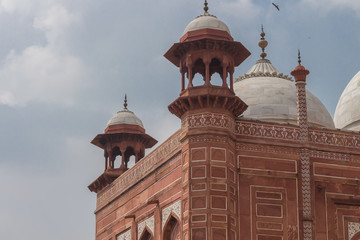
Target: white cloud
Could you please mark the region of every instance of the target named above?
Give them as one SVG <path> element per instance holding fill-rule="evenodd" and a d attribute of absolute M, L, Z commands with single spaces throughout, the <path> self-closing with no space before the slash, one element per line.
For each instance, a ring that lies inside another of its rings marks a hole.
<path fill-rule="evenodd" d="M 51 103 L 63 103 L 67 105 L 73 104 L 76 91 L 80 86 L 81 81 L 84 77 L 85 67 L 79 58 L 69 55 L 63 55 L 51 46 L 42 47 L 38 46 L 30 46 L 24 50 L 21 54 L 17 55 L 13 52 L 10 53 L 3 64 L 0 69 L 0 88 L 5 89 L 5 93 L 0 93 L 1 103 L 9 105 L 25 105 L 30 101 L 45 101 Z"/>
<path fill-rule="evenodd" d="M 79 21 L 79 17 L 75 14 L 71 13 L 64 7 L 57 4 L 49 5 L 45 3 L 47 1 L 35 1 L 44 4 L 39 4 L 39 9 L 33 9 L 29 5 L 29 1 L 17 1 L 0 0 L 0 7 L 10 13 L 16 10 L 21 9 L 20 14 L 26 15 L 31 11 L 34 29 L 42 31 L 47 41 L 43 46 L 37 45 L 32 45 L 27 47 L 19 53 L 11 50 L 6 58 L 0 66 L 0 104 L 5 104 L 10 106 L 19 105 L 25 105 L 30 101 L 36 101 L 60 104 L 71 105 L 75 102 L 75 98 L 77 91 L 81 86 L 86 74 L 86 68 L 81 59 L 73 55 L 67 46 L 67 34 L 70 27 Z"/>
<path fill-rule="evenodd" d="M 327 11 L 335 10 L 344 8 L 351 9 L 357 12 L 359 12 L 360 10 L 360 1 L 358 0 L 315 0 L 317 1 L 311 0 L 302 0 L 303 4 L 304 3 L 308 6 L 316 7 L 316 8 Z"/>

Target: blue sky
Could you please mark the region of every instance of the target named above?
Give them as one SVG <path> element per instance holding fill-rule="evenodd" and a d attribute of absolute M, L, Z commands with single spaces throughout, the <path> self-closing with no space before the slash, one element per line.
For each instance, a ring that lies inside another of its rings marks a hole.
<path fill-rule="evenodd" d="M 103 152 L 89 143 L 98 133 L 102 133 L 110 117 L 121 109 L 124 95 L 128 94 L 128 107 L 142 119 L 148 133 L 161 142 L 180 127 L 180 121 L 168 112 L 167 107 L 179 94 L 180 86 L 179 70 L 162 56 L 181 36 L 187 24 L 203 12 L 203 1 L 185 0 L 130 0 L 93 0 L 0 0 L 0 190 L 0 238 L 10 240 L 24 239 L 35 240 L 93 239 L 95 230 L 94 212 L 96 201 L 96 195 L 88 191 L 87 186 L 103 172 Z M 260 50 L 257 45 L 261 25 L 263 23 L 269 45 L 267 49 L 268 57 L 279 71 L 288 74 L 297 64 L 297 50 L 301 48 L 303 63 L 311 72 L 308 78 L 308 88 L 321 100 L 333 116 L 339 98 L 347 83 L 360 69 L 359 55 L 360 35 L 360 0 L 273 0 L 281 7 L 279 12 L 266 0 L 229 0 L 215 1 L 209 0 L 209 11 L 227 24 L 235 40 L 242 42 L 252 54 L 236 71 L 237 77 L 245 73 L 259 58 Z"/>

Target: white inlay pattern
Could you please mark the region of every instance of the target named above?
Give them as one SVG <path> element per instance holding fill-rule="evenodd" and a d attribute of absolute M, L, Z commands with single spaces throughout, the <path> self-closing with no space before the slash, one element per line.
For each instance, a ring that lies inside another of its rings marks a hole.
<path fill-rule="evenodd" d="M 131 229 L 129 229 L 119 235 L 117 236 L 117 240 L 131 240 Z"/>
<path fill-rule="evenodd" d="M 348 233 L 349 239 L 352 239 L 356 234 L 360 232 L 360 223 L 358 222 L 349 222 L 348 225 Z"/>
<path fill-rule="evenodd" d="M 142 234 L 146 226 L 149 230 L 150 230 L 152 235 L 154 235 L 154 216 L 152 216 L 147 219 L 143 221 L 138 224 L 138 240 L 139 238 Z"/>
<path fill-rule="evenodd" d="M 167 207 L 162 210 L 162 228 L 164 228 L 166 222 L 171 213 L 173 213 L 179 218 L 177 219 L 181 219 L 181 200 L 179 200 L 175 202 L 174 203 Z"/>

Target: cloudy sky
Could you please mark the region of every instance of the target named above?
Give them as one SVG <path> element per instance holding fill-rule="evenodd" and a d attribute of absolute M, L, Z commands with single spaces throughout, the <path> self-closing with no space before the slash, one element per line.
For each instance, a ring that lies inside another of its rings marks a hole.
<path fill-rule="evenodd" d="M 190 21 L 202 13 L 203 0 L 184 0 L 0 0 L 0 209 L 0 238 L 10 240 L 26 239 L 31 240 L 53 240 L 94 239 L 95 223 L 93 214 L 97 197 L 86 188 L 103 172 L 103 152 L 89 143 L 97 134 L 103 132 L 107 122 L 116 111 L 121 110 L 124 94 L 128 94 L 129 106 L 143 121 L 148 133 L 161 142 L 180 126 L 180 121 L 168 112 L 167 107 L 179 94 L 180 86 L 179 70 L 162 56 L 182 35 L 183 30 Z M 228 25 L 235 40 L 242 42 L 252 54 L 236 71 L 236 77 L 244 74 L 259 57 L 260 50 L 257 46 L 261 25 L 263 23 L 269 45 L 267 49 L 268 57 L 281 73 L 289 74 L 297 63 L 297 49 L 301 48 L 304 65 L 311 71 L 308 81 L 308 88 L 323 101 L 332 116 L 338 100 L 347 83 L 360 69 L 359 53 L 360 37 L 360 0 L 274 0 L 280 7 L 280 13 L 271 4 L 271 0 L 209 0 L 210 13 L 214 14 Z"/>

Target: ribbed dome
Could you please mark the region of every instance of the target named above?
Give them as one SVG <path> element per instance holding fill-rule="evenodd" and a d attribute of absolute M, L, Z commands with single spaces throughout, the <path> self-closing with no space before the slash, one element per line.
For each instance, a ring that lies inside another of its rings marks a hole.
<path fill-rule="evenodd" d="M 205 14 L 199 16 L 188 24 L 184 31 L 184 35 L 185 34 L 188 32 L 207 28 L 225 31 L 230 34 L 230 31 L 226 24 L 224 23 L 215 16 L 211 15 L 207 13 L 203 13 Z"/>
<path fill-rule="evenodd" d="M 248 109 L 243 113 L 243 117 L 273 122 L 284 123 L 297 124 L 297 114 L 296 91 L 295 85 L 291 78 L 281 73 L 273 66 L 269 60 L 265 59 L 260 59 L 245 75 L 237 79 L 234 85 L 235 93 L 248 105 Z M 310 126 L 319 127 L 334 128 L 334 123 L 328 111 L 319 99 L 309 91 L 307 90 L 308 121 Z"/>
<path fill-rule="evenodd" d="M 359 106 L 360 98 L 360 70 L 352 79 L 348 84 L 342 94 L 337 105 L 336 110 L 334 116 L 334 120 L 336 128 L 355 131 L 360 131 L 360 110 Z"/>
<path fill-rule="evenodd" d="M 122 124 L 135 125 L 144 128 L 142 121 L 132 112 L 125 108 L 123 110 L 118 112 L 108 121 L 107 126 L 107 127 L 110 126 Z"/>

